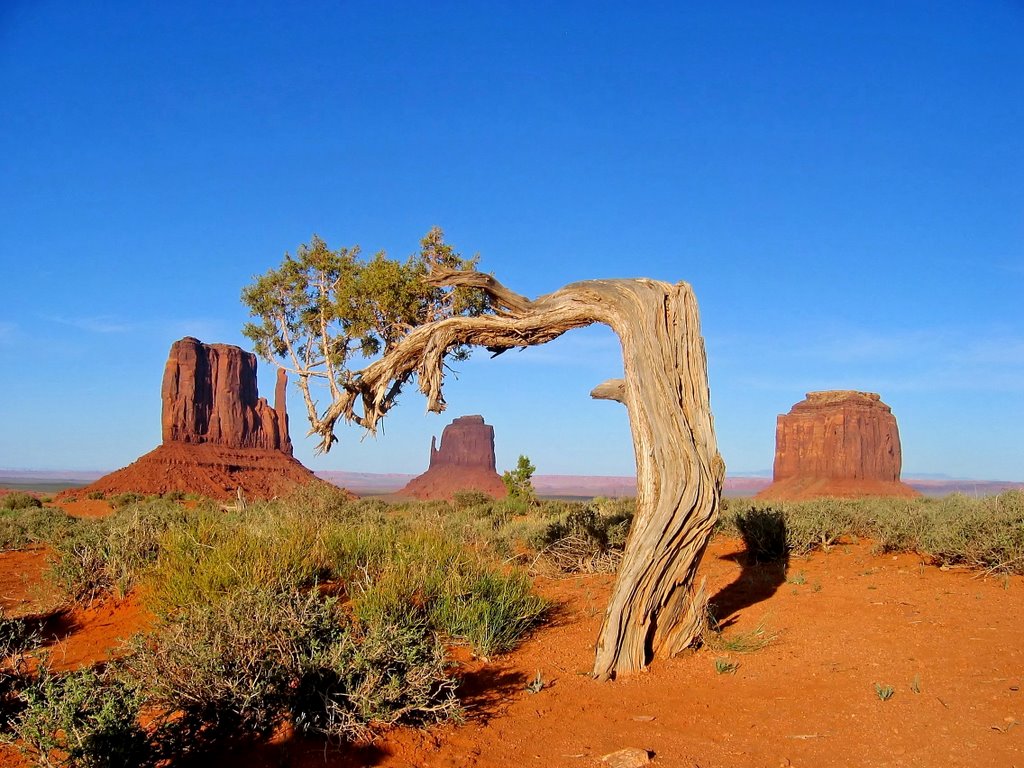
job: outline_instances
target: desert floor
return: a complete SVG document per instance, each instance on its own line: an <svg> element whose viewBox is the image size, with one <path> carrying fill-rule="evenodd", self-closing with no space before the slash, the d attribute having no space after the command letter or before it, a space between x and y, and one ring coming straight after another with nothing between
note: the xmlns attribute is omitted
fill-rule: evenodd
<svg viewBox="0 0 1024 768"><path fill-rule="evenodd" d="M201 761L204 766L494 766L596 766L603 755L628 746L649 750L655 766L713 767L784 766L1024 766L1024 578L953 569L941 570L912 555L873 555L871 542L851 542L780 565L747 565L741 541L720 537L712 542L701 567L727 639L762 627L771 644L748 654L706 648L653 664L648 672L601 684L588 677L594 643L613 576L593 575L537 579L537 588L556 603L552 617L512 654L483 660L455 648L466 711L466 722L424 730L395 729L368 746L342 747L296 738L283 731L267 746L236 746ZM46 552L38 549L0 554L0 602L11 615L46 615L52 664L61 669L105 659L120 639L146 626L147 617L138 600L108 601L68 612L54 611L44 576ZM0 766L26 765L12 747L0 751ZM525 688L539 674L546 685L535 694ZM875 685L894 688L891 699L880 700ZM733 672L718 673L718 659L738 665Z"/></svg>

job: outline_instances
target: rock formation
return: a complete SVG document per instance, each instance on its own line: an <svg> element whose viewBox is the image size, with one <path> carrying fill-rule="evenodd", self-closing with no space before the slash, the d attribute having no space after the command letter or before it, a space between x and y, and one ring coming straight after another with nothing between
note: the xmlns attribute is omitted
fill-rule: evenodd
<svg viewBox="0 0 1024 768"><path fill-rule="evenodd" d="M455 492L462 490L477 490L502 499L506 494L506 489L496 470L493 427L484 423L483 416L471 415L457 418L443 430L440 447L436 443L436 438L432 437L428 470L408 483L399 493L421 499L450 499Z"/></svg>
<svg viewBox="0 0 1024 768"><path fill-rule="evenodd" d="M257 395L256 355L235 346L223 344L206 344L187 336L172 345L164 373L162 391L162 433L164 442L209 443L234 448L253 448L279 451L292 455L292 447L289 439L285 397L287 378L284 370L278 369L274 408Z"/></svg>
<svg viewBox="0 0 1024 768"><path fill-rule="evenodd" d="M285 493L296 485L320 481L292 456L286 408L287 375L279 369L273 407L257 393L256 356L230 344L205 344L190 336L173 343L165 369L162 388L162 444L127 467L103 477L85 488L65 492L64 497L97 491L108 494L128 491L149 494L183 491L219 499L234 498L240 493L246 499L268 498Z"/></svg>
<svg viewBox="0 0 1024 768"><path fill-rule="evenodd" d="M917 496L918 492L900 481L901 451L897 424L889 406L881 402L879 394L845 390L808 393L806 399L794 405L789 413L778 415L773 484L757 494L757 498L802 499L824 496L856 497L865 496Z"/></svg>

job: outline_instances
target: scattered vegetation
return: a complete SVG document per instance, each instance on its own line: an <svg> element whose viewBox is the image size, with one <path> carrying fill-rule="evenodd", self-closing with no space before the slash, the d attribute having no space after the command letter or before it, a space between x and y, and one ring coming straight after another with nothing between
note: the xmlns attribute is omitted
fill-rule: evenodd
<svg viewBox="0 0 1024 768"><path fill-rule="evenodd" d="M30 494L22 492L11 492L0 497L0 510L16 510L42 507L42 502L36 497Z"/></svg>
<svg viewBox="0 0 1024 768"><path fill-rule="evenodd" d="M852 500L824 499L798 503L764 502L749 500L727 500L718 528L742 535L756 557L779 552L779 541L784 534L785 552L803 554L815 549L827 549L843 538L866 538L874 541L880 552L913 551L929 558L937 565L959 565L995 572L1024 574L1024 491L1008 491L998 495L978 498L955 494L941 498L896 499L873 498Z"/></svg>
<svg viewBox="0 0 1024 768"><path fill-rule="evenodd" d="M461 716L447 646L462 642L484 657L509 650L544 617L548 605L533 592L524 564L568 574L616 569L634 516L633 500L538 501L525 516L513 502L466 491L452 501L390 505L378 500L354 501L323 487L302 490L290 498L225 512L211 503L183 504L181 495L120 499L113 514L101 520L69 518L58 510L30 504L0 511L0 538L7 547L45 541L52 551L52 576L70 600L90 600L108 593L123 594L138 585L157 621L148 632L131 640L117 661L89 671L27 675L18 660L39 641L36 630L21 620L0 616L0 654L8 660L0 680L7 734L39 765L148 765L244 732L259 738L287 721L298 731L341 739L362 739L391 723L429 723ZM918 551L939 563L1024 573L1024 493L1011 492L985 499L837 500L791 504L728 501L719 528L742 536L755 561L772 562L855 537L871 537L881 551ZM749 631L722 630L711 607L701 643L715 654L755 652L776 640L763 621ZM717 657L716 673L734 673L739 664ZM876 696L884 701L895 695L892 686L875 684ZM807 581L799 571L788 579L796 585ZM921 691L916 676L910 690Z"/></svg>
<svg viewBox="0 0 1024 768"><path fill-rule="evenodd" d="M769 632L763 618L753 629L742 632L730 632L727 636L724 628L719 622L715 614L715 607L709 604L704 623L705 628L699 639L700 646L716 652L727 652L744 654L758 651L770 645L777 639L777 635Z"/></svg>
<svg viewBox="0 0 1024 768"><path fill-rule="evenodd" d="M733 662L720 658L715 660L715 669L717 674L734 674L740 666L738 662Z"/></svg>

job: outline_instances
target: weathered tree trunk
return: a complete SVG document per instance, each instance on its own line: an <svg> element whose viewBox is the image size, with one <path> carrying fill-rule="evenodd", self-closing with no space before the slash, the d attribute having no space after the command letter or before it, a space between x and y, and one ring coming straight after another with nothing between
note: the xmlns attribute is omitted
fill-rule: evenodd
<svg viewBox="0 0 1024 768"><path fill-rule="evenodd" d="M345 397L331 404L319 430L325 441L333 439L333 423L340 417L373 429L394 402L401 384L416 373L430 411L444 410L442 391L445 352L458 344L475 344L496 350L546 343L570 329L600 322L610 326L622 342L625 378L599 385L593 396L622 401L628 410L637 464L637 510L613 593L599 637L593 672L600 679L644 668L654 657L668 657L687 647L701 631L706 604L701 589L694 589L695 573L717 517L725 467L717 451L709 400L705 353L695 298L688 283L671 284L647 279L584 281L531 301L510 291L487 274L436 269L429 279L436 285L477 287L488 292L498 315L453 317L419 327L347 386ZM363 413L354 411L360 401Z"/></svg>
<svg viewBox="0 0 1024 768"><path fill-rule="evenodd" d="M688 284L671 286L651 281L630 281L616 304L615 318L609 323L622 341L625 379L600 386L593 395L622 401L628 409L637 464L637 510L597 645L593 672L598 679L641 669L655 656L669 657L691 644L703 627L705 604L702 588L693 590L695 573L716 521L725 468L717 451L709 400L704 344L700 332L697 305Z"/></svg>

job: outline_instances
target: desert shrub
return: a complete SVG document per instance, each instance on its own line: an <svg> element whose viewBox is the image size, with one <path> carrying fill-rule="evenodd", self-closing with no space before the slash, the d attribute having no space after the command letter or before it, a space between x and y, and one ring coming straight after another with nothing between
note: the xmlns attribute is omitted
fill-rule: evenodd
<svg viewBox="0 0 1024 768"><path fill-rule="evenodd" d="M454 639L467 641L482 656L509 649L545 615L547 602L532 593L531 584L520 571L507 571L487 562L460 542L437 531L411 530L393 525L374 537L370 530L349 538L360 547L360 557L352 558L353 549L344 549L345 566L336 566L337 572L359 573L361 577L349 586L356 615L368 625L425 621L433 629Z"/></svg>
<svg viewBox="0 0 1024 768"><path fill-rule="evenodd" d="M928 507L927 523L921 527L918 549L941 564L960 564L981 569L1020 573L1024 571L1024 493L1011 492L975 500L955 493Z"/></svg>
<svg viewBox="0 0 1024 768"><path fill-rule="evenodd" d="M539 530L531 542L532 546L539 551L538 559L558 571L566 573L585 572L605 572L617 570L635 511L635 504L632 500L617 502L596 500L588 504L577 502L561 502L562 515Z"/></svg>
<svg viewBox="0 0 1024 768"><path fill-rule="evenodd" d="M791 548L787 535L788 531L786 515L780 510L768 507L762 508L756 506L735 515L734 523L745 545L748 556L756 562L772 562L786 559Z"/></svg>
<svg viewBox="0 0 1024 768"><path fill-rule="evenodd" d="M55 542L64 536L75 524L75 520L59 509L51 507L28 507L15 510L0 511L0 551L4 551L21 548L34 544Z"/></svg>
<svg viewBox="0 0 1024 768"><path fill-rule="evenodd" d="M108 500L115 510L122 507L144 501L148 498L145 495L133 492L123 492L110 496Z"/></svg>
<svg viewBox="0 0 1024 768"><path fill-rule="evenodd" d="M17 510L42 507L42 502L34 496L23 492L13 492L0 497L0 510Z"/></svg>
<svg viewBox="0 0 1024 768"><path fill-rule="evenodd" d="M80 766L84 768L153 766L155 754L146 733L137 722L142 696L136 687L125 682L110 670L101 672L87 669L60 675L52 673L42 666L37 677L24 686L19 695L23 708L9 726L20 750L38 766Z"/></svg>
<svg viewBox="0 0 1024 768"><path fill-rule="evenodd" d="M257 736L269 732L284 717L300 660L316 639L330 640L334 619L332 602L294 591L283 594L273 588L236 589L210 601L194 601L180 606L173 616L164 618L154 630L134 641L133 652L123 663L147 693L150 705L178 715L174 726L180 731L213 740L243 729Z"/></svg>
<svg viewBox="0 0 1024 768"><path fill-rule="evenodd" d="M164 493L161 497L162 499L168 501L181 501L185 499L185 492L181 490L175 490Z"/></svg>
<svg viewBox="0 0 1024 768"><path fill-rule="evenodd" d="M172 725L180 749L197 747L242 732L263 736L288 717L300 730L344 738L364 737L377 725L399 722L420 723L451 717L459 712L441 643L423 623L363 624L344 614L337 599L322 595L319 590L235 589L212 602L191 602L134 643L134 652L123 663L147 694L149 706L174 714Z"/></svg>
<svg viewBox="0 0 1024 768"><path fill-rule="evenodd" d="M88 493L86 498L90 500L103 500L105 497L105 493L101 490L97 490Z"/></svg>
<svg viewBox="0 0 1024 768"><path fill-rule="evenodd" d="M48 574L51 580L66 597L75 602L88 602L111 588L114 582L106 566L108 557L109 537L108 525L105 520L87 520L78 520L61 539L52 543L52 557Z"/></svg>
<svg viewBox="0 0 1024 768"><path fill-rule="evenodd" d="M454 493L452 499L452 506L457 510L463 510L475 508L493 507L495 499L489 495L481 491L475 490L462 490Z"/></svg>
<svg viewBox="0 0 1024 768"><path fill-rule="evenodd" d="M299 730L345 739L366 739L376 727L402 723L420 725L458 717L461 711L455 696L456 681L448 675L444 645L422 624L379 623L359 627L353 623L345 627L337 626L329 642L313 646L310 655L301 661L301 675L291 706L292 721Z"/></svg>
<svg viewBox="0 0 1024 768"><path fill-rule="evenodd" d="M548 608L547 602L533 593L531 581L522 573L500 573L492 568L467 569L459 574L455 584L449 583L433 603L428 606L427 615L430 623L449 636L467 641L477 653L485 657L512 649L525 634L542 620Z"/></svg>

